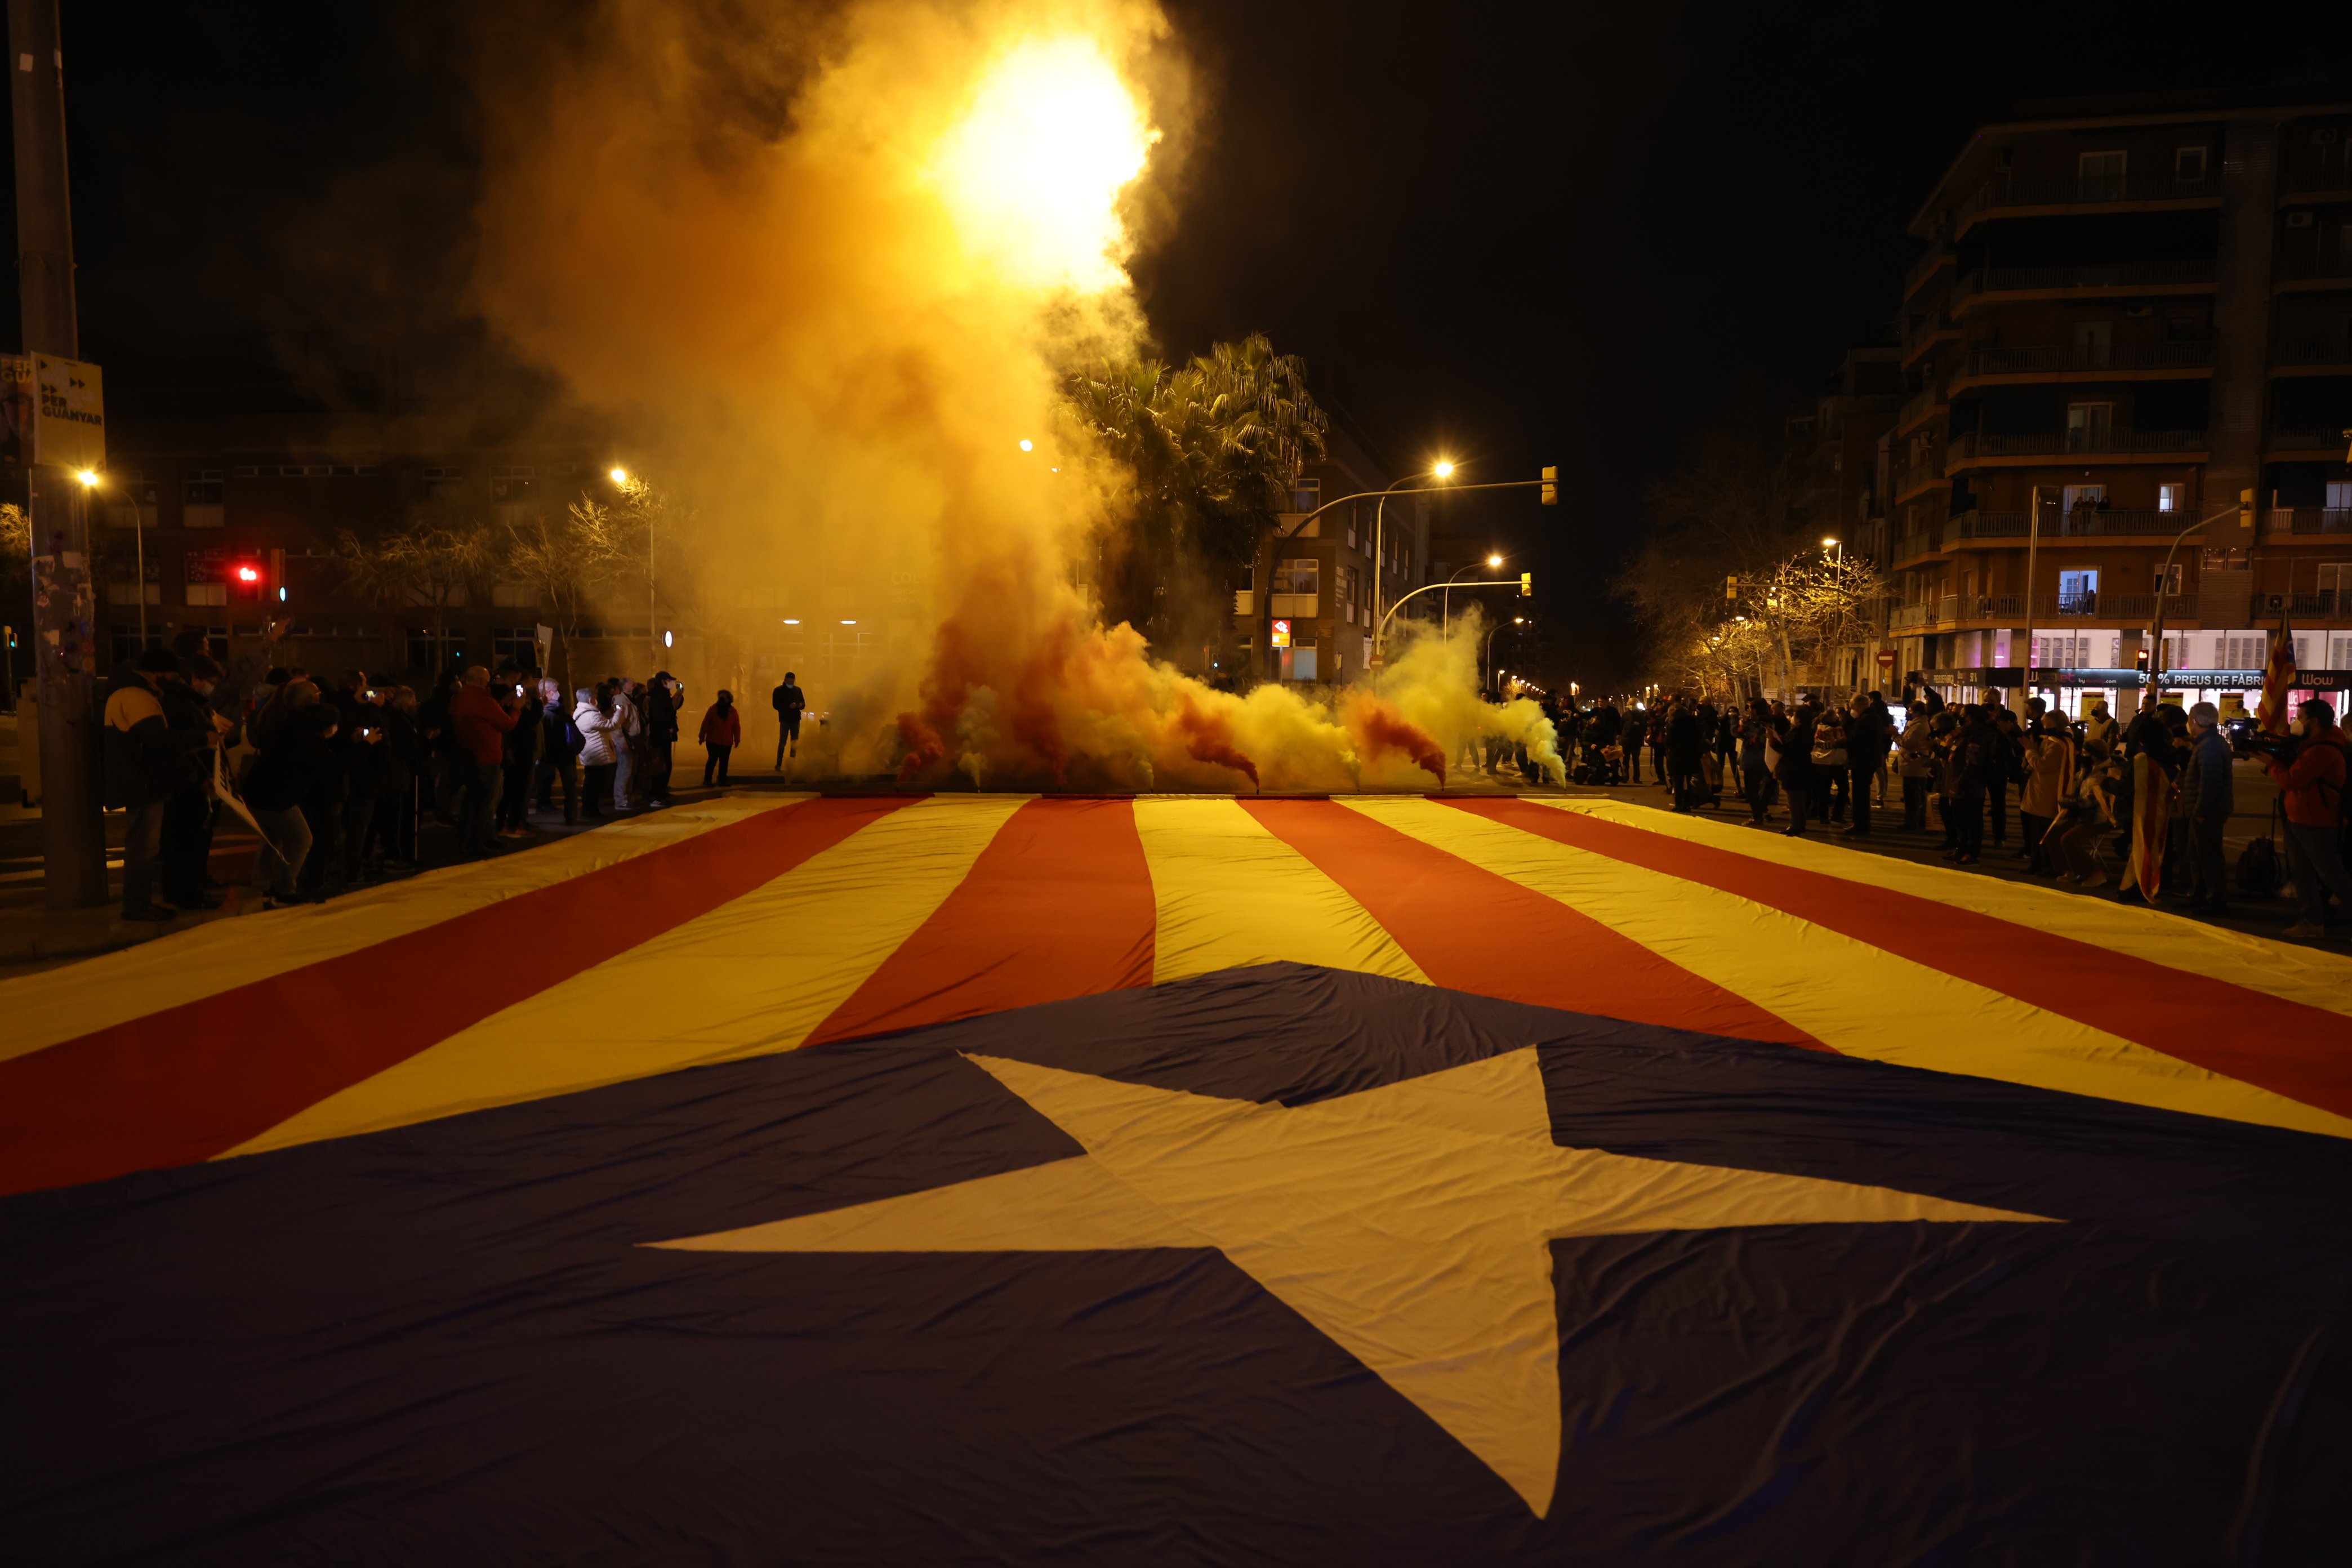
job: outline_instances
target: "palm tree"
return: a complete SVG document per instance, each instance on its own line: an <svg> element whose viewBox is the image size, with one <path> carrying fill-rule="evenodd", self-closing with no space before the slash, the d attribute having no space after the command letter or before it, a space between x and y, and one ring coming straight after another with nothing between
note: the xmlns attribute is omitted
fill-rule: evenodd
<svg viewBox="0 0 2352 1568"><path fill-rule="evenodd" d="M1221 344L1178 369L1155 361L1099 365L1071 376L1066 392L1077 415L1135 476L1135 505L1120 536L1105 542L1104 618L1126 620L1157 641L1169 638L1181 605L1201 598L1200 588L1218 595L1255 558L1287 505L1300 466L1321 456L1328 420L1307 390L1305 363L1296 356L1277 354L1263 333ZM1215 623L1228 628L1231 619L1220 610Z"/></svg>

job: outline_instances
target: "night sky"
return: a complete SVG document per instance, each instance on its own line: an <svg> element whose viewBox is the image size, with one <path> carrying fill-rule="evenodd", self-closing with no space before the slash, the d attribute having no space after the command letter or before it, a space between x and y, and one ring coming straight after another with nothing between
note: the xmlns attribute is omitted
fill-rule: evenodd
<svg viewBox="0 0 2352 1568"><path fill-rule="evenodd" d="M1518 498L1495 501L1485 524L1529 552L1559 655L1587 675L1625 627L1604 595L1610 561L1639 524L1641 489L1719 409L1804 395L1832 371L1845 347L1883 340L1916 246L1904 226L1973 125L2021 99L2336 80L2352 59L2352 30L2339 4L1963 6L1408 5L1389 0L1169 0L1211 105L1172 238L1135 268L1164 351L1176 356L1255 329L1308 360L1314 390L1399 465L1445 449L1485 477L1528 477L1545 461L1561 466L1567 504L1549 513ZM147 353L363 320L425 329L450 321L465 274L469 168L465 9L446 0L341 0L336 5L66 0L63 18L85 353L120 366L109 392L135 396L121 375Z"/></svg>

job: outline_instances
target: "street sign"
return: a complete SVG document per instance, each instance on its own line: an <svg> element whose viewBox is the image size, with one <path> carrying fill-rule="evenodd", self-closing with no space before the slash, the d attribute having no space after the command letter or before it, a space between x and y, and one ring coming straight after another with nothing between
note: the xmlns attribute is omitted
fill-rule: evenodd
<svg viewBox="0 0 2352 1568"><path fill-rule="evenodd" d="M34 354L37 400L35 429L37 463L76 469L100 470L105 467L105 425L101 371L98 365L44 354Z"/></svg>
<svg viewBox="0 0 2352 1568"><path fill-rule="evenodd" d="M1892 650L1879 650L1875 656L1877 664L1883 668L1891 668L1895 661L1895 653Z"/></svg>
<svg viewBox="0 0 2352 1568"><path fill-rule="evenodd" d="M1286 648L1292 647L1291 624L1288 619L1276 619L1272 622L1271 647Z"/></svg>

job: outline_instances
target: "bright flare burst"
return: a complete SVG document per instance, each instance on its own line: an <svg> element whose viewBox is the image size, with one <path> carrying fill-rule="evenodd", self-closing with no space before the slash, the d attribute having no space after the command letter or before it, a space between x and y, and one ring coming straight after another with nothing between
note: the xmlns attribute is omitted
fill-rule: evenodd
<svg viewBox="0 0 2352 1568"><path fill-rule="evenodd" d="M941 143L930 174L946 194L968 241L1017 284L1042 289L1070 287L1091 292L1120 284L1126 237L1115 206L1120 191L1140 172L1158 135L1097 39L1074 36L1022 43L1003 57L981 82L971 110Z"/></svg>

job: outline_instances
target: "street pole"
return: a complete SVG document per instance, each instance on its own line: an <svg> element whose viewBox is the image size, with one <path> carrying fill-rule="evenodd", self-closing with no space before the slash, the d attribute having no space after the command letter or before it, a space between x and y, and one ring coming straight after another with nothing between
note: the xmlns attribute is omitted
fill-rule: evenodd
<svg viewBox="0 0 2352 1568"><path fill-rule="evenodd" d="M39 726L46 902L52 910L98 906L108 900L104 826L95 781L100 718L95 699L94 609L88 510L73 477L61 468L26 463L35 609L34 643ZM20 68L10 70L24 352L79 360L58 0L8 0L10 51Z"/></svg>
<svg viewBox="0 0 2352 1568"><path fill-rule="evenodd" d="M2031 698L2035 636L2035 615L2033 602L2038 549L2040 485L2034 485L2029 490L2029 555L2022 604L2027 646L2025 657L2018 661L2023 668L2017 717L2021 721L2025 718L2024 704Z"/></svg>

